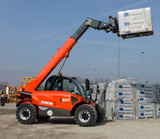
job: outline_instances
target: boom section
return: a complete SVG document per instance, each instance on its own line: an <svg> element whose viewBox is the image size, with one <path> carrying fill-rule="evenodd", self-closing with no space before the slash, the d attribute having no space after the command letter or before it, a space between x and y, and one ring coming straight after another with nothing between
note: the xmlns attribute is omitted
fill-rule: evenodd
<svg viewBox="0 0 160 139"><path fill-rule="evenodd" d="M58 50L58 51L47 64L36 77L33 81L29 82L25 87L23 87L25 91L27 91L31 92L35 90L37 86L39 86L47 77L55 68L64 57L68 57L69 55L69 53L73 46L75 45L76 41L71 37L70 37L63 46L59 49Z"/></svg>

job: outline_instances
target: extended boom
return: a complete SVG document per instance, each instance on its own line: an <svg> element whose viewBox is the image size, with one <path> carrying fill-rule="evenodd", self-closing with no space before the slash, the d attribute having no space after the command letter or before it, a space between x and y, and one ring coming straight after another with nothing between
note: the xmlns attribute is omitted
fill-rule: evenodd
<svg viewBox="0 0 160 139"><path fill-rule="evenodd" d="M69 38L66 42L58 51L48 63L36 77L33 81L29 83L24 87L23 87L25 91L32 91L43 82L46 78L59 63L64 57L68 57L69 55L69 53L72 48L79 39L85 32L89 27L91 27L98 30L103 30L107 32L107 33L111 31L114 33L117 33L118 36L119 31L118 27L117 18L110 16L108 21L110 22L108 23L107 23L88 18L79 28L73 35L73 36Z"/></svg>

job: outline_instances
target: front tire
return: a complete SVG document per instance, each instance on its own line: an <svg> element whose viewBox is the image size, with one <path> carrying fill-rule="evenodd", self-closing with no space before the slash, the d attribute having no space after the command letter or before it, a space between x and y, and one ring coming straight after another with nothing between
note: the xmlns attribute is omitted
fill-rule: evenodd
<svg viewBox="0 0 160 139"><path fill-rule="evenodd" d="M80 126L89 127L87 126L92 126L96 123L97 117L97 113L94 107L87 104L84 104L80 106L76 109L75 114L75 119L76 123Z"/></svg>
<svg viewBox="0 0 160 139"><path fill-rule="evenodd" d="M4 106L6 104L3 102L1 102L1 106Z"/></svg>
<svg viewBox="0 0 160 139"><path fill-rule="evenodd" d="M19 122L23 124L30 124L34 122L37 117L37 112L36 108L33 104L25 103L23 104L22 104L18 107L16 112L16 116Z"/></svg>

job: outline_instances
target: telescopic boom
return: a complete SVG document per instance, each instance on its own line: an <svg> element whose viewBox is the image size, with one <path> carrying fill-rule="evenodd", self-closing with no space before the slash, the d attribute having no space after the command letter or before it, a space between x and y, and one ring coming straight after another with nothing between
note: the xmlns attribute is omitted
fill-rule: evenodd
<svg viewBox="0 0 160 139"><path fill-rule="evenodd" d="M73 36L69 38L66 42L58 51L48 63L41 71L36 77L33 81L29 82L24 88L23 86L23 91L26 91L31 92L37 88L47 77L54 69L60 62L64 57L69 57L69 53L72 48L79 39L85 32L89 27L91 27L98 30L103 30L108 33L108 32L112 31L113 33L117 33L118 37L119 35L119 31L117 18L110 16L109 15L108 23L107 23L100 21L99 21L89 18L85 21L73 35Z"/></svg>

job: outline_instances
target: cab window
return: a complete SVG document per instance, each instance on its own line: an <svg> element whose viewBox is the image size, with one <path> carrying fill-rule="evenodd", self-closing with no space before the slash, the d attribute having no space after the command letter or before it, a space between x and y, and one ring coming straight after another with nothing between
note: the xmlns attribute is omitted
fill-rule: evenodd
<svg viewBox="0 0 160 139"><path fill-rule="evenodd" d="M68 92L74 93L80 95L81 95L81 94L78 88L75 84L71 79L59 77L60 78L56 78L56 79L51 90L63 91ZM53 79L55 78L53 77L51 77L47 82L45 88L45 90L49 90L49 88ZM61 89L60 86L58 86L59 82L61 82Z"/></svg>
<svg viewBox="0 0 160 139"><path fill-rule="evenodd" d="M63 79L63 90L67 92L75 93L76 94L81 95L79 90L75 84L71 79Z"/></svg>

